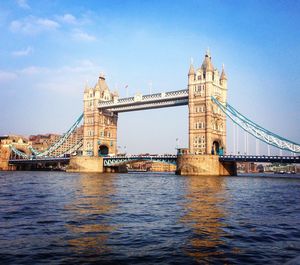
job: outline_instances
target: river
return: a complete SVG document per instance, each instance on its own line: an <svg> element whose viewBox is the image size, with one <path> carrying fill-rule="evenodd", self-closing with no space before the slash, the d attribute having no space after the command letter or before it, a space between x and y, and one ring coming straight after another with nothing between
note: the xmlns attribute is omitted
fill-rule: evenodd
<svg viewBox="0 0 300 265"><path fill-rule="evenodd" d="M187 177L164 173L98 174L83 174L59 172L17 172L0 172L0 264L283 264L295 258L300 262L300 175L264 175L256 176L246 175L234 177Z"/></svg>

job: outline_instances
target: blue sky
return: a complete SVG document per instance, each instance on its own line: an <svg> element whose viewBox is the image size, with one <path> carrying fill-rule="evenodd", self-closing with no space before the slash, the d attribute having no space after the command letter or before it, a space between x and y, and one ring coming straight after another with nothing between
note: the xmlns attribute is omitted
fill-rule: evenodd
<svg viewBox="0 0 300 265"><path fill-rule="evenodd" d="M111 90L117 89L122 97L126 95L124 86L128 84L130 96L137 92L148 93L151 82L153 93L187 88L187 73L192 56L197 67L201 64L207 47L210 48L214 66L220 69L224 62L228 80L228 101L242 113L271 131L294 141L300 142L300 89L300 1L294 1L125 1L58 1L8 0L0 3L0 106L1 110L0 123L0 134L9 134L64 133L82 111L82 98L85 84L94 85L100 72L104 72ZM174 152L177 137L180 145L187 146L188 111L186 107L171 108L120 114L118 144L132 153L148 152L155 153L165 153ZM228 124L228 148L232 150L232 126Z"/></svg>

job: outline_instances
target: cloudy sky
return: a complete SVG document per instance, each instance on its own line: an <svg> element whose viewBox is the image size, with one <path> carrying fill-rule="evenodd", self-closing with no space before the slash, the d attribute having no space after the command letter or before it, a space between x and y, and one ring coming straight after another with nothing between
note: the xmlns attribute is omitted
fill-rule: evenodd
<svg viewBox="0 0 300 265"><path fill-rule="evenodd" d="M137 92L148 93L151 82L153 93L187 88L187 74L191 56L197 68L202 62L205 51L209 47L215 67L220 68L224 62L229 81L228 101L249 118L277 134L300 143L300 26L300 1L230 1L202 1L198 0L182 1L143 1L109 0L105 1L19 0L0 1L0 110L0 134L11 134L64 133L82 112L82 102L83 90L86 84L93 86L96 82L100 72L104 72L111 90L118 90L121 96L126 96L125 86L128 85L130 96ZM187 106L181 107L120 114L118 142L121 147L131 153L149 152L154 153L165 153L174 152L177 137L181 146L187 146ZM232 125L228 124L228 148L232 151ZM243 145L241 141L238 148L243 152Z"/></svg>

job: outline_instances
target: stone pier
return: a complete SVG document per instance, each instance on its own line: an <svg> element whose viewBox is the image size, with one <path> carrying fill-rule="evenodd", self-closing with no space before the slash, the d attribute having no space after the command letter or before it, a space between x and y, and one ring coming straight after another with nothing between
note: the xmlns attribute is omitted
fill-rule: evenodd
<svg viewBox="0 0 300 265"><path fill-rule="evenodd" d="M97 157L83 156L81 157L71 157L70 162L66 171L69 172L81 172L102 173L126 173L127 171L126 165L110 167L104 167L103 164L103 157Z"/></svg>
<svg viewBox="0 0 300 265"><path fill-rule="evenodd" d="M88 172L103 173L104 171L103 162L103 158L101 157L95 157L84 156L80 157L71 157L69 165L66 171L69 172Z"/></svg>
<svg viewBox="0 0 300 265"><path fill-rule="evenodd" d="M181 175L205 176L232 176L237 174L236 169L236 162L220 162L218 155L194 155L184 154L178 156L177 161L177 165L176 174Z"/></svg>

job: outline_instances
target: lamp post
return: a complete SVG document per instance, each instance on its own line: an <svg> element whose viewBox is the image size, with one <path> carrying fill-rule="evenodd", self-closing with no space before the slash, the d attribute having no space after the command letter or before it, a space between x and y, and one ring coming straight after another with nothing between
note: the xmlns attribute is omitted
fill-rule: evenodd
<svg viewBox="0 0 300 265"><path fill-rule="evenodd" d="M122 153L121 149L123 148L121 146L117 146L118 150L118 154L121 154ZM120 148L120 152L119 150Z"/></svg>
<svg viewBox="0 0 300 265"><path fill-rule="evenodd" d="M179 149L179 140L180 139L176 138L176 149L175 147L176 151L177 156L178 155Z"/></svg>

